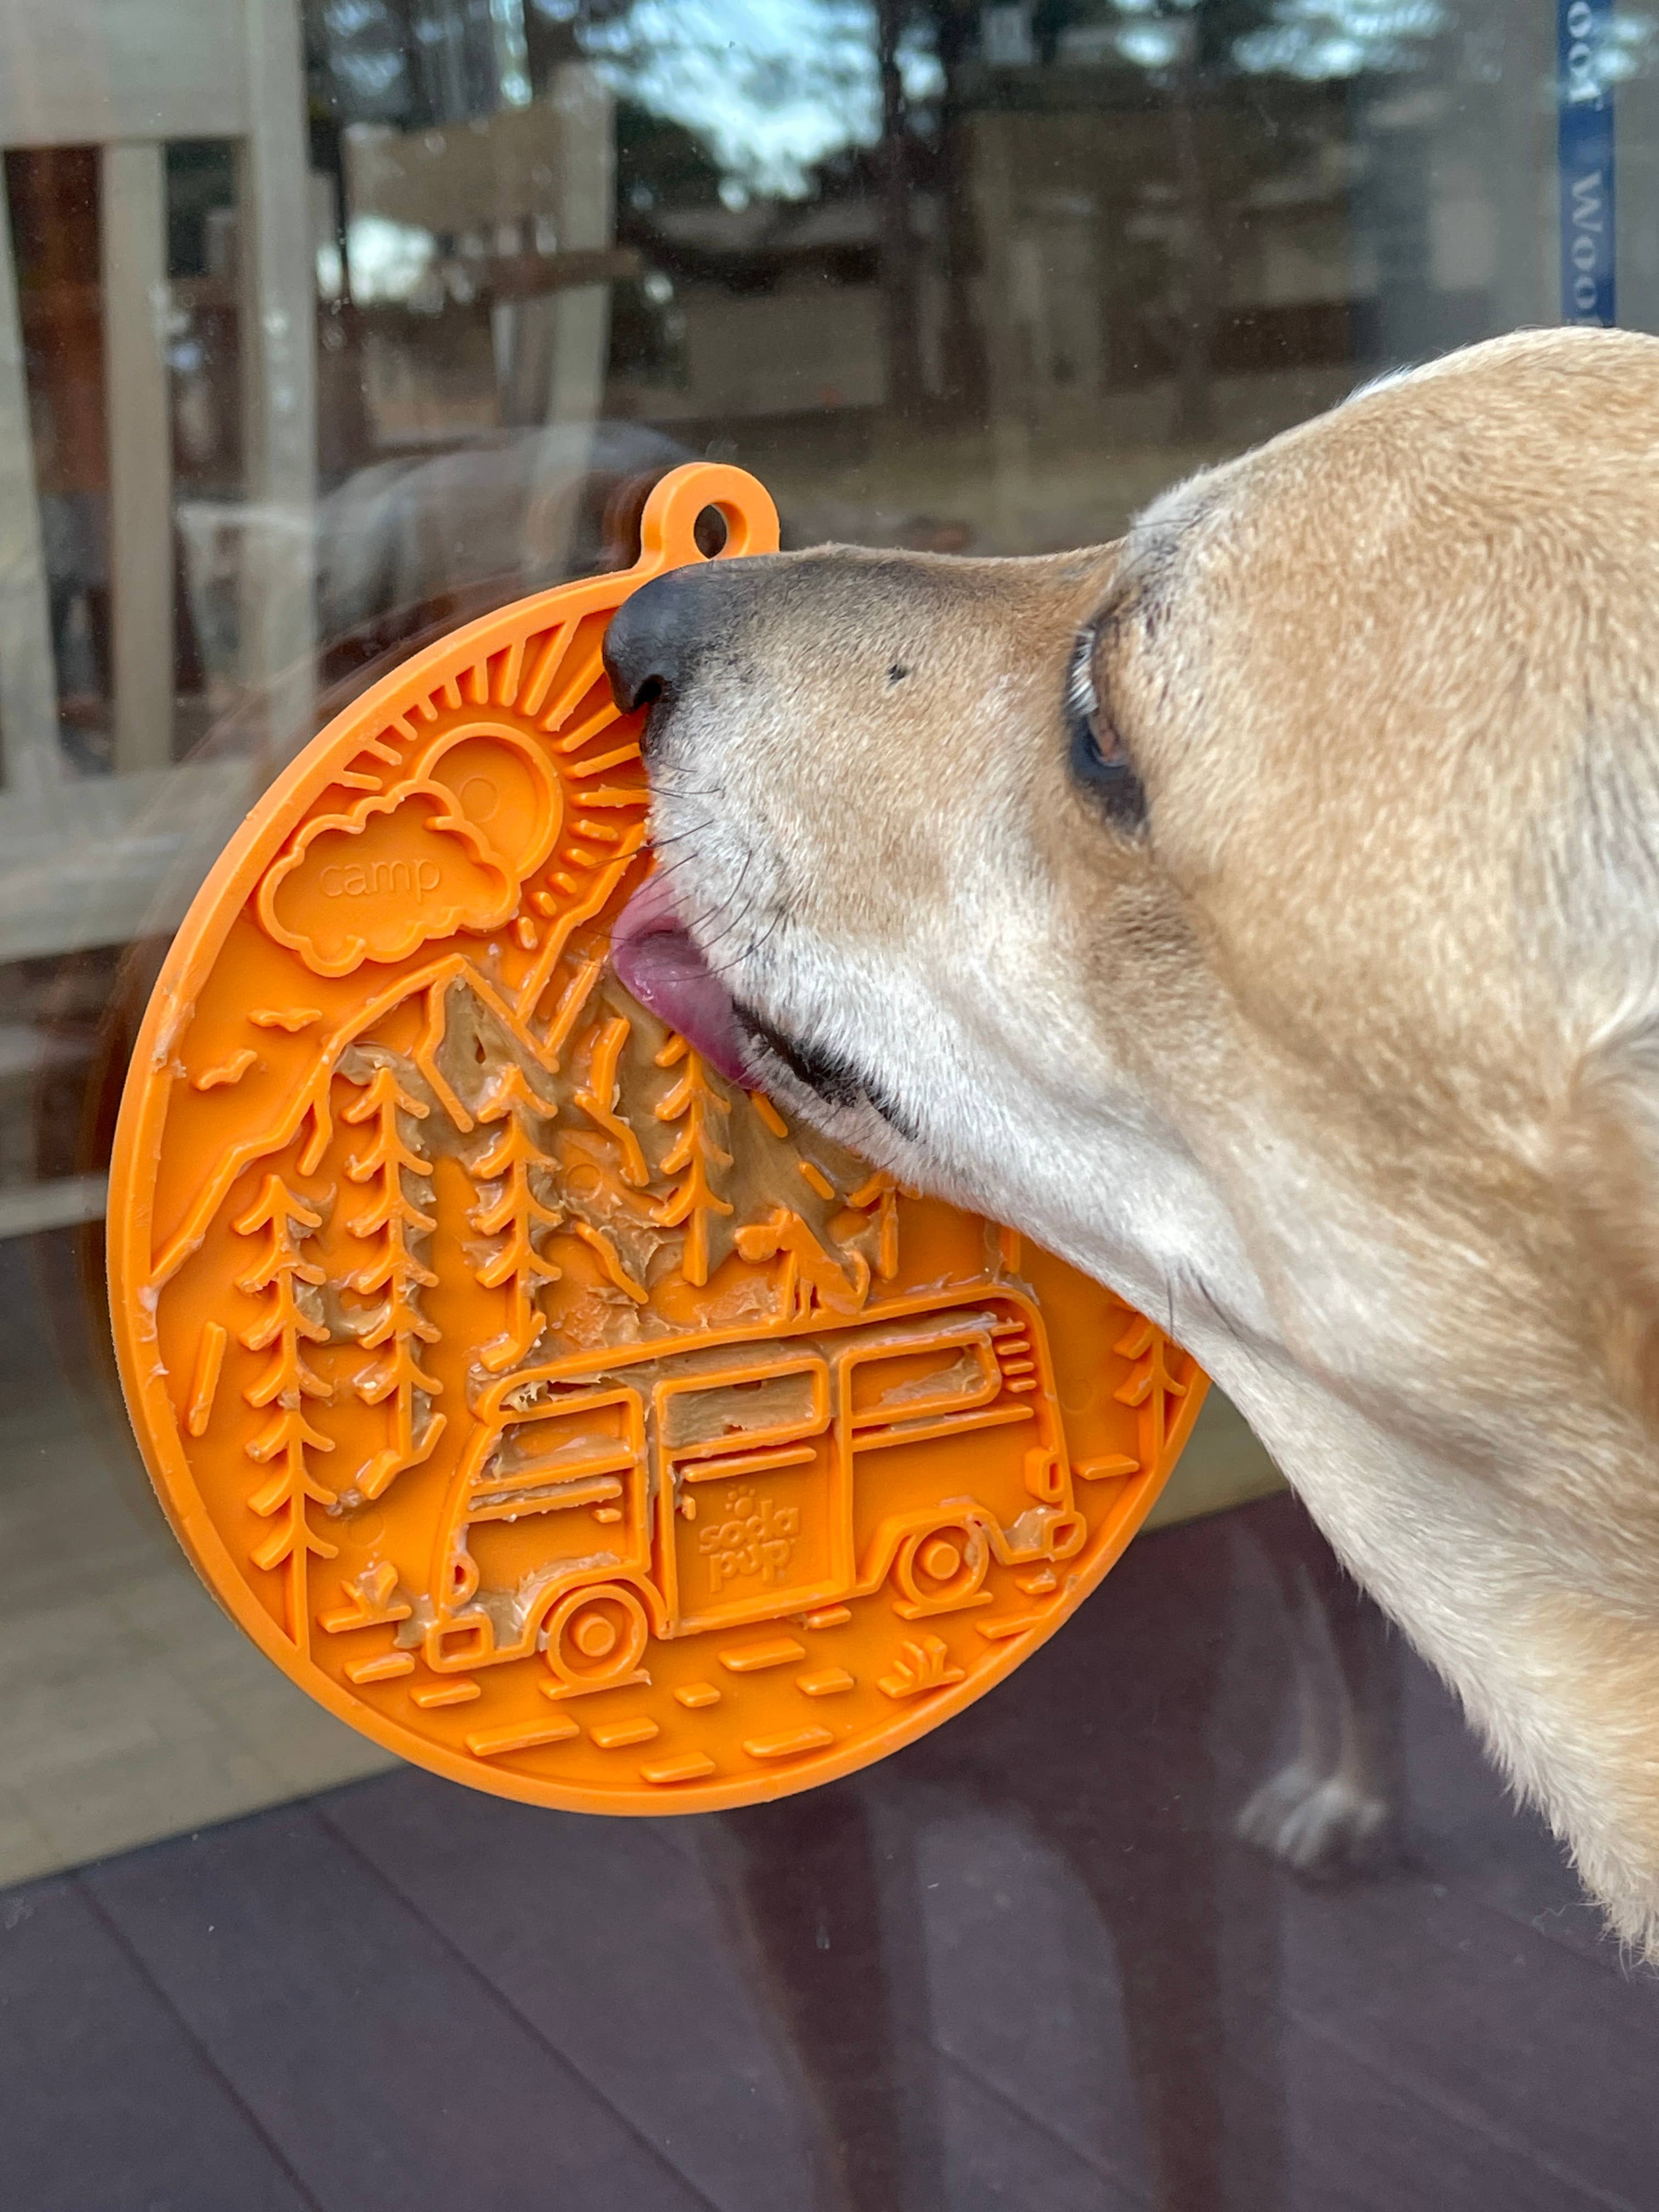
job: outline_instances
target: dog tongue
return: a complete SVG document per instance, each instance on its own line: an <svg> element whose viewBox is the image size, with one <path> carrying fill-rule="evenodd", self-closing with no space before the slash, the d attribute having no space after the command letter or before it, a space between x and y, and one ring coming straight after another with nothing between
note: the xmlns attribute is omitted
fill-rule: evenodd
<svg viewBox="0 0 1659 2212"><path fill-rule="evenodd" d="M611 962L622 983L642 1006L678 1033L722 1076L740 1086L747 1082L738 1027L731 996L710 969L681 923L665 874L655 873L629 902L614 927L611 941Z"/></svg>

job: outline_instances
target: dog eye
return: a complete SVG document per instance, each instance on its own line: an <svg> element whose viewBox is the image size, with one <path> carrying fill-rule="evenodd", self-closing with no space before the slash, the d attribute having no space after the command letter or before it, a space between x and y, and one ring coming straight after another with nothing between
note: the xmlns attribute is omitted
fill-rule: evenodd
<svg viewBox="0 0 1659 2212"><path fill-rule="evenodd" d="M1081 756L1079 765L1083 771L1094 776L1129 772L1129 764L1121 736L1097 706L1085 712L1075 739Z"/></svg>
<svg viewBox="0 0 1659 2212"><path fill-rule="evenodd" d="M1066 704L1069 729L1069 766L1073 781L1091 792L1114 820L1130 827L1145 822L1146 795L1119 732L1097 693L1091 666L1094 638L1087 632L1079 641L1067 686Z"/></svg>

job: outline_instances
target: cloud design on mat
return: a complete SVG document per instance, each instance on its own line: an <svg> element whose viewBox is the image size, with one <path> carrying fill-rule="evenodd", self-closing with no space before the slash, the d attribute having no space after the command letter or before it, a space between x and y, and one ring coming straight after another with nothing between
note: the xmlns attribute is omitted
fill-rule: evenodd
<svg viewBox="0 0 1659 2212"><path fill-rule="evenodd" d="M261 927L319 975L337 976L350 973L366 960L388 963L402 959L426 941L462 930L487 931L505 923L516 906L520 882L514 871L472 823L459 811L454 793L437 783L414 781L360 801L347 813L326 814L307 823L262 879L256 899Z"/></svg>

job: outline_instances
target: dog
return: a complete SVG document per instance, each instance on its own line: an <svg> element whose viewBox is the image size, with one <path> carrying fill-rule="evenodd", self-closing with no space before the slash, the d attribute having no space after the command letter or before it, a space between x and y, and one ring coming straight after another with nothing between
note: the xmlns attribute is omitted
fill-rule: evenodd
<svg viewBox="0 0 1659 2212"><path fill-rule="evenodd" d="M990 561L832 548L680 570L640 591L611 625L608 669L621 705L643 706L659 866L622 915L612 945L618 973L729 1078L767 1091L896 1176L1015 1225L1169 1325L1243 1411L1351 1571L1451 1684L1518 1790L1543 1808L1623 1939L1659 1956L1659 340L1568 329L1511 335L1368 386L1335 410L1165 493L1117 544L1060 556Z"/></svg>

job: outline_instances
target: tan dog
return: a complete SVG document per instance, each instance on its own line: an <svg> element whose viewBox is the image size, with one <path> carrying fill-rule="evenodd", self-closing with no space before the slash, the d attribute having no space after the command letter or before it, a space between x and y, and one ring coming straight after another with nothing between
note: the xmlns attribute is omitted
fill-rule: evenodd
<svg viewBox="0 0 1659 2212"><path fill-rule="evenodd" d="M1000 562L824 550L674 574L635 596L611 631L611 678L625 702L655 699L648 733L662 868L618 930L618 969L733 1076L747 1075L898 1175L1019 1226L1168 1324L1242 1408L1352 1569L1451 1682L1519 1787L1544 1807L1624 1936L1659 1951L1659 340L1562 331L1504 338L1395 380L1157 501L1121 544L1062 557Z"/></svg>

